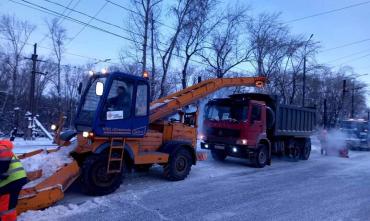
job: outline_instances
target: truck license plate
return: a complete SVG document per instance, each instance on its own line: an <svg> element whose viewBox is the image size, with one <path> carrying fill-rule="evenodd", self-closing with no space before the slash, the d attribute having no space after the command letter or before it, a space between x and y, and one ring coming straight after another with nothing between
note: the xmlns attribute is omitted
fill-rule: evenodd
<svg viewBox="0 0 370 221"><path fill-rule="evenodd" d="M224 145L220 145L216 144L215 147L215 149L224 150L225 149Z"/></svg>

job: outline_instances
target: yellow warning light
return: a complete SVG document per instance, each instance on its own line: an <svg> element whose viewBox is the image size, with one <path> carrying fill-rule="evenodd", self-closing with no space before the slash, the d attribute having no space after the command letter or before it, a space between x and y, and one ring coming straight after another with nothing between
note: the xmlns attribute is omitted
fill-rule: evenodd
<svg viewBox="0 0 370 221"><path fill-rule="evenodd" d="M264 82L259 80L258 79L255 83L255 86L259 88L265 87L264 86Z"/></svg>
<svg viewBox="0 0 370 221"><path fill-rule="evenodd" d="M143 74L143 78L149 78L149 75L147 71L144 71Z"/></svg>

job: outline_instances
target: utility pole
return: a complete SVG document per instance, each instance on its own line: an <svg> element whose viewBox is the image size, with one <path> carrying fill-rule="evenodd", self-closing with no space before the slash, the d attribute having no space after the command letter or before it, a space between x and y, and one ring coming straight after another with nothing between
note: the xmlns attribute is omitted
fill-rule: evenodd
<svg viewBox="0 0 370 221"><path fill-rule="evenodd" d="M30 89L29 108L31 115L31 117L33 117L35 110L34 111L35 104L34 106L35 90L36 70L37 60L38 55L37 54L37 45L35 42L34 47L34 53L33 53L31 58L32 60L32 69L31 74Z"/></svg>
<svg viewBox="0 0 370 221"><path fill-rule="evenodd" d="M35 94L36 74L41 74L45 75L45 73L38 72L36 71L37 63L37 62L41 62L43 61L36 59L38 58L37 51L37 43L35 43L34 46L33 54L32 54L31 58L25 58L32 60L32 68L30 82L29 104L29 112L26 116L28 120L29 121L26 135L26 139L33 139L33 130L35 126L34 121L35 115L36 117L35 111L36 113L35 106Z"/></svg>
<svg viewBox="0 0 370 221"><path fill-rule="evenodd" d="M303 78L302 99L302 107L305 107L306 88L306 67L307 55L307 51L306 53L307 46L309 42L312 38L315 35L311 34L310 38L307 41L304 48L304 52L303 65Z"/></svg>

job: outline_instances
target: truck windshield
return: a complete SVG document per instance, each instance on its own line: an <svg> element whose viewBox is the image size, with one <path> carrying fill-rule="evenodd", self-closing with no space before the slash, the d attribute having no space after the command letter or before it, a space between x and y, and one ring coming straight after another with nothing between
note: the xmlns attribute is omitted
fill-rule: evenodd
<svg viewBox="0 0 370 221"><path fill-rule="evenodd" d="M98 106L101 96L96 94L96 86L98 82L102 82L104 85L105 79L106 78L96 78L87 86L88 90L84 97L81 98L81 102L83 102L81 105L81 110L79 114L78 115L78 119L76 119L76 123L86 125L91 125L93 121L95 112Z"/></svg>
<svg viewBox="0 0 370 221"><path fill-rule="evenodd" d="M244 105L219 105L211 104L213 105L208 105L206 106L205 119L209 120L218 121L235 121L239 122L246 121L247 119L248 111L248 107Z"/></svg>

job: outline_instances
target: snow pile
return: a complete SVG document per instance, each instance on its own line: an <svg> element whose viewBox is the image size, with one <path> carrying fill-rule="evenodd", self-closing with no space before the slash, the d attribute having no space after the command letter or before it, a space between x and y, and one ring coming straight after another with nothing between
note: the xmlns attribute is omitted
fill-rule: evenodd
<svg viewBox="0 0 370 221"><path fill-rule="evenodd" d="M48 153L45 151L41 153L28 158L22 159L21 161L26 171L29 172L38 170L42 169L42 175L40 178L30 182L26 184L23 188L32 187L40 183L55 173L59 169L66 164L71 163L73 159L69 155L71 151L75 149L77 142L75 142L70 145L66 147L62 147L56 152Z"/></svg>
<svg viewBox="0 0 370 221"><path fill-rule="evenodd" d="M16 138L14 142L13 140L14 147L13 151L17 154L21 154L29 152L40 149L43 149L56 147L56 144L53 144L52 141L46 138L38 138L34 140L25 140L22 138Z"/></svg>
<svg viewBox="0 0 370 221"><path fill-rule="evenodd" d="M104 197L100 197L98 198L94 198L93 200L89 200L79 205L77 204L60 205L52 207L50 207L42 211L28 211L24 213L21 214L18 218L19 221L48 221L55 220L63 218L84 212L96 210L96 208L98 208L105 205L105 207L108 203L107 199Z"/></svg>

